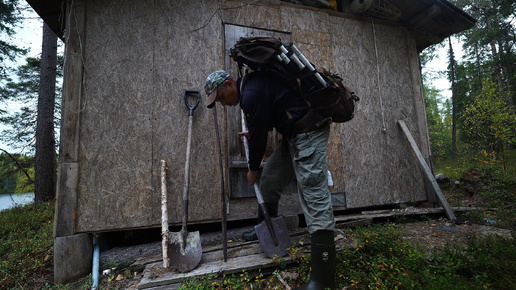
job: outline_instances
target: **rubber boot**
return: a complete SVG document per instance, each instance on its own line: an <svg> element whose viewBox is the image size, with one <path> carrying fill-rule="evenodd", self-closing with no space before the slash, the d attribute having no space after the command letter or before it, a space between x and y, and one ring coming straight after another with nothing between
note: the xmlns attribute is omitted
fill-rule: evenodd
<svg viewBox="0 0 516 290"><path fill-rule="evenodd" d="M308 283L303 285L299 289L319 290L326 289L336 289L337 287L335 277L335 267L336 253L334 241L334 231L321 230L311 234L311 277Z"/></svg>
<svg viewBox="0 0 516 290"><path fill-rule="evenodd" d="M278 203L265 203L265 206L270 217L277 217L278 213ZM241 238L245 241L253 241L258 239L256 232L256 231L253 226L253 228L251 231L243 233ZM257 220L258 218L258 223L256 224L260 224L264 219L264 216L262 211L258 205L258 215Z"/></svg>

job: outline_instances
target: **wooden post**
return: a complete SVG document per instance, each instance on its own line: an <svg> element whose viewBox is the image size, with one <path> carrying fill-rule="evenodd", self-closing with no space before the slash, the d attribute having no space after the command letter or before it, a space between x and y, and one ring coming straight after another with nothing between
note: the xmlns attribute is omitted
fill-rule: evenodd
<svg viewBox="0 0 516 290"><path fill-rule="evenodd" d="M457 219L456 218L444 195L440 189L435 178L426 162L425 161L417 145L408 128L403 120L398 120L398 123L400 126L410 144L412 149L416 156L419 162L422 167L425 174L432 186L435 191L438 198L448 218L453 221Z"/></svg>
<svg viewBox="0 0 516 290"><path fill-rule="evenodd" d="M162 239L163 261L163 268L169 268L168 247L168 238L169 234L168 225L167 197L166 176L166 162L163 160L161 160L161 205L162 219L161 217L162 223Z"/></svg>

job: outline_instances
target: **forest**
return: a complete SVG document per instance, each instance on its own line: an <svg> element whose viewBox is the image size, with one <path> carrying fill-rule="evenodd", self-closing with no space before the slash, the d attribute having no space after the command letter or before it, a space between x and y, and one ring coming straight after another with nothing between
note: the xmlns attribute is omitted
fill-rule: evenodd
<svg viewBox="0 0 516 290"><path fill-rule="evenodd" d="M515 29L515 13L516 3L507 0L485 1L472 1L456 0L451 2L461 8L477 20L476 27L451 37L463 44L457 47L452 45L451 39L447 39L440 44L427 48L420 56L422 67L434 57L436 48L443 47L447 49L447 67L442 71L450 82L451 98L443 99L440 90L432 86L432 74L424 74L424 94L433 161L438 166L449 159L466 158L478 159L487 163L495 161L505 164L508 151L515 146L516 119L514 113L514 93L516 78L515 72L516 58L514 45L516 40ZM464 53L462 58L457 58L455 53L460 50Z"/></svg>
<svg viewBox="0 0 516 290"><path fill-rule="evenodd" d="M420 54L420 60L424 82L424 94L433 165L437 169L447 162L457 160L475 160L486 164L497 163L505 167L508 157L516 144L516 128L514 102L514 91L516 87L515 18L516 2L509 0L450 0L450 2L465 11L478 21L474 28L452 36L441 43L429 47ZM36 191L46 191L35 187L42 178L55 180L58 157L62 68L63 60L61 55L56 55L57 37L49 37L48 27L44 25L42 55L55 55L53 65L54 84L44 84L39 80L48 79L41 74L49 74L46 64L41 64L46 58L27 56L27 50L9 42L10 37L16 34L19 27L24 26L24 11L31 9L25 1L11 0L0 2L0 33L2 37L0 43L0 124L4 125L0 135L0 140L9 148L0 148L0 193ZM443 50L447 51L446 60L447 67L437 72L426 69L427 64ZM449 88L438 88L434 86L435 78L445 76L449 82ZM36 194L36 199L49 200L55 195L55 183L46 186L54 189L48 196ZM50 128L39 128L37 124L42 118L51 119ZM22 104L20 110L9 111L5 105L10 102ZM43 94L54 102L50 108L41 106ZM53 172L51 176L39 174L34 164L43 164L47 167L39 172ZM51 156L45 161L36 162L39 156ZM451 90L451 97L445 97L442 90ZM36 136L47 136L47 140L37 140ZM45 36L51 41L45 48ZM38 144L44 143L46 147L38 149ZM458 51L462 57L456 57Z"/></svg>

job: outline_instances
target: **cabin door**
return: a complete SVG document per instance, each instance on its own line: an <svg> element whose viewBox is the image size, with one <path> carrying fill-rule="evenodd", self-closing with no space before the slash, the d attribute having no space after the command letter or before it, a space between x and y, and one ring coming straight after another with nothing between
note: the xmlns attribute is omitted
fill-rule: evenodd
<svg viewBox="0 0 516 290"><path fill-rule="evenodd" d="M227 143L228 167L230 198L255 197L254 189L249 184L246 177L247 171L247 163L245 155L244 146L239 137L237 132L241 132L241 120L240 106L226 107L224 112L226 121ZM234 76L238 76L238 68L236 63L230 58L229 53L230 49L241 37L260 36L271 36L278 37L287 45L290 41L290 34L274 31L263 30L254 28L231 25L225 25L225 45L224 49L225 61L225 70L230 74ZM274 129L269 135L267 149L264 158L264 162L271 155L281 136ZM294 181L290 187L284 193L297 192L296 185Z"/></svg>

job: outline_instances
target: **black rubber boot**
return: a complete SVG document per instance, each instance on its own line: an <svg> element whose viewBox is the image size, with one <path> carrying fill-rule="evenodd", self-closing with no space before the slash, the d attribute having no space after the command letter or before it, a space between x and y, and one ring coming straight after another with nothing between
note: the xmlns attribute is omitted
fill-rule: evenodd
<svg viewBox="0 0 516 290"><path fill-rule="evenodd" d="M278 213L278 203L265 203L265 206L270 217L277 217ZM256 231L253 226L253 228L251 231L243 233L241 238L245 241L253 241L258 239L256 232ZM259 206L258 207L258 215L257 220L258 218L258 224L259 224L264 220L264 216Z"/></svg>
<svg viewBox="0 0 516 290"><path fill-rule="evenodd" d="M335 265L336 253L334 241L334 231L321 230L312 234L311 239L311 277L308 283L296 289L322 290L325 289L336 289L337 287L335 277Z"/></svg>

